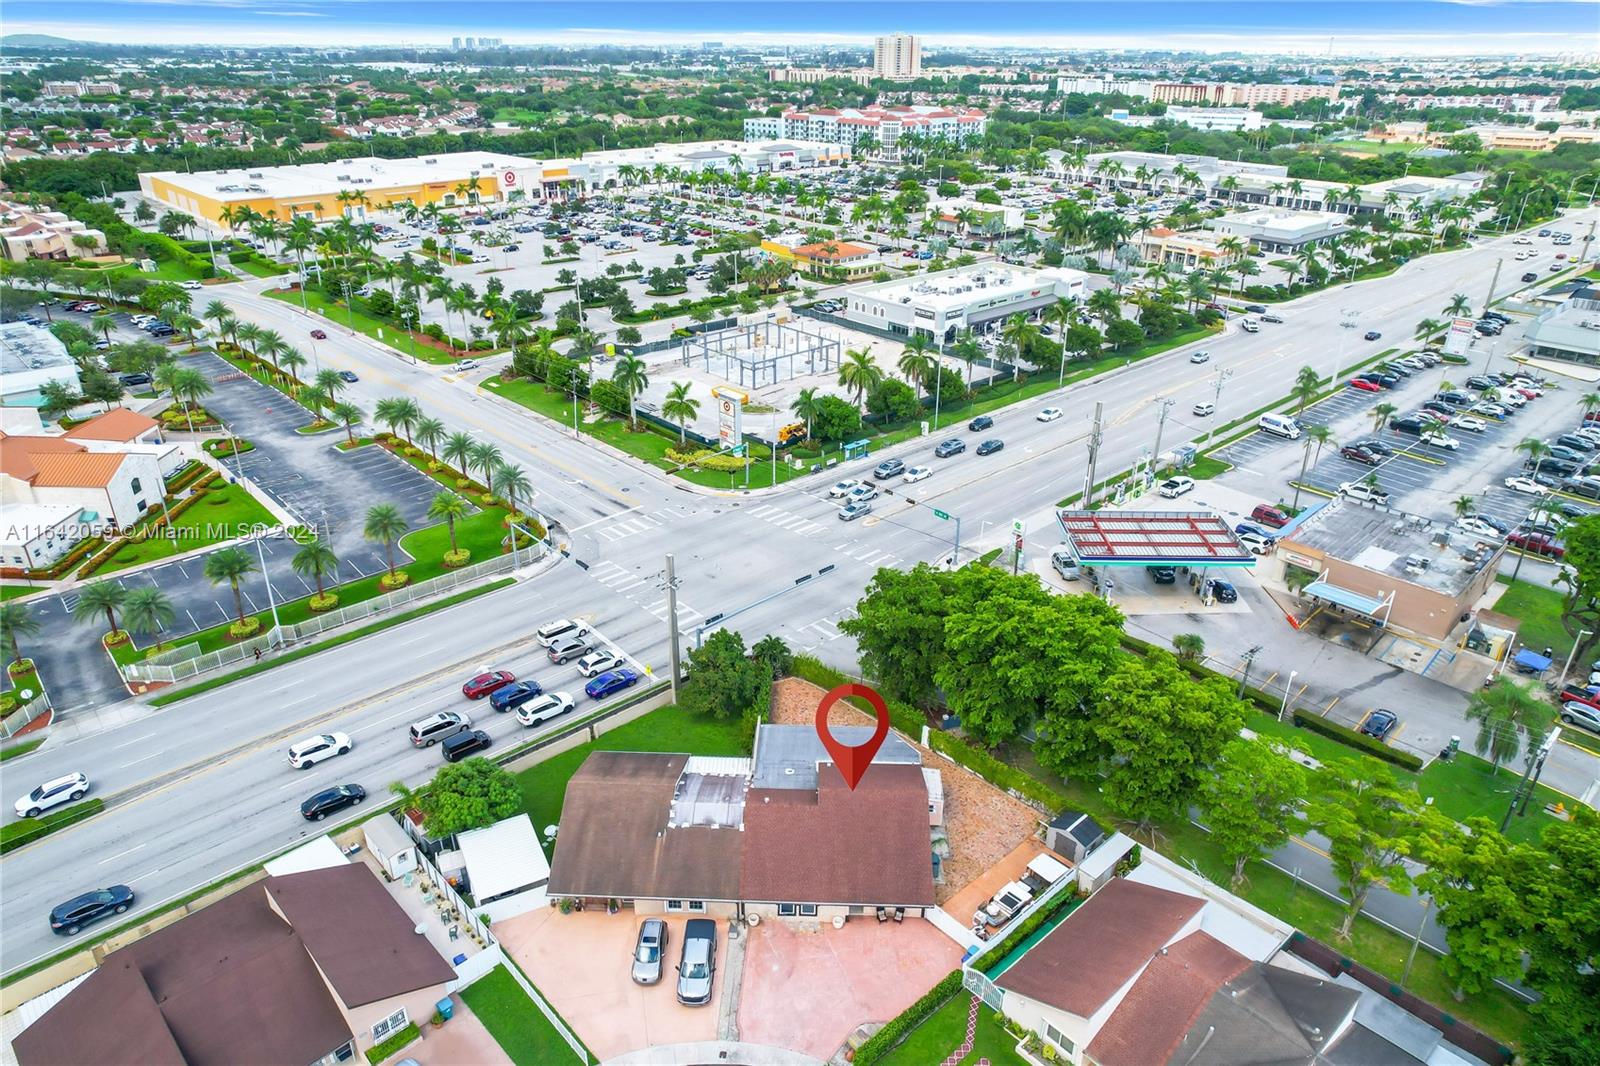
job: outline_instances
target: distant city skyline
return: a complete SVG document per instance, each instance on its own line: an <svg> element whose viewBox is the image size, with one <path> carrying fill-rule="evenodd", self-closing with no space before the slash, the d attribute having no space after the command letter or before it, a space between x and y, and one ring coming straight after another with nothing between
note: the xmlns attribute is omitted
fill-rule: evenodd
<svg viewBox="0 0 1600 1066"><path fill-rule="evenodd" d="M1550 55L1600 53L1594 0L1366 0L1197 4L1167 0L1095 4L1000 1L982 4L982 31L976 31L973 5L941 2L815 0L802 6L703 0L674 4L636 0L491 4L471 11L415 0L376 4L363 0L86 0L67 9L44 0L15 0L7 5L6 34L35 33L106 43L449 47L453 37L497 37L509 45L696 46L710 38L732 47L870 47L878 34L905 33L921 36L930 55L942 49L1002 47L1272 53L1345 56Z"/></svg>

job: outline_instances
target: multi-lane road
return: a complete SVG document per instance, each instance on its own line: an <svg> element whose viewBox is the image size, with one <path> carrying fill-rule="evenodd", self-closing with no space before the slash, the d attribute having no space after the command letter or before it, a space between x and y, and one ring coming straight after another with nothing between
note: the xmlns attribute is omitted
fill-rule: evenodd
<svg viewBox="0 0 1600 1066"><path fill-rule="evenodd" d="M475 379L411 360L254 292L254 282L214 291L240 315L308 349L313 324L330 333L315 349L320 365L357 372L352 398L369 412L378 398L409 393L430 416L496 444L536 480L539 510L555 520L572 557L511 588L156 711L136 703L105 716L116 728L66 730L71 739L4 765L5 806L39 780L81 768L110 805L103 815L8 855L0 866L7 888L0 900L0 956L7 971L61 946L46 925L49 906L79 891L125 881L151 905L302 839L315 830L298 815L298 802L321 785L354 780L377 792L394 780L421 782L440 764L437 752L412 750L404 735L407 723L441 707L466 707L459 682L484 665L502 666L537 677L547 687L581 691L573 669L539 665L531 630L553 617L583 617L619 648L662 674L666 663L665 594L658 579L666 553L676 554L681 622L689 636L708 617L722 615L752 639L771 632L842 666L854 662L853 647L835 628L879 566L907 566L948 555L954 527L931 513L934 507L963 518L963 554L997 544L1013 518L1045 513L1053 502L1083 487L1093 404L1106 405L1099 477L1120 471L1153 445L1160 399L1173 399L1162 446L1198 438L1206 427L1186 414L1195 402L1215 399L1217 373L1229 370L1214 418L1219 424L1283 396L1303 364L1328 373L1366 349L1407 345L1418 319L1437 316L1456 292L1482 303L1497 260L1512 253L1510 238L1424 259L1381 281L1335 288L1284 307L1285 324L1209 339L1210 363L1192 366L1183 348L998 414L992 431L1007 444L997 455L931 459L933 444L947 435L978 439L961 425L887 450L836 474L861 477L885 454L935 467L931 479L881 498L867 518L843 523L821 477L760 494L693 489L584 440L478 388ZM338 729L356 738L355 751L300 774L288 768L283 748L301 734ZM522 732L514 720L475 706L499 744ZM1046 404L1064 408L1063 419L1041 424L1033 415ZM1381 331L1382 341L1362 342L1366 330ZM1041 527L1035 535L1053 545L1054 533ZM1355 311L1359 329L1340 328ZM1567 223L1588 225L1587 211Z"/></svg>

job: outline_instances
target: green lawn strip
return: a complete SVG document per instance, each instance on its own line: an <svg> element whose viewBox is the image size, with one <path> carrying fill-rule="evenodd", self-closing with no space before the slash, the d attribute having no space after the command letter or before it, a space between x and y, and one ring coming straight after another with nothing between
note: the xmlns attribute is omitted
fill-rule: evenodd
<svg viewBox="0 0 1600 1066"><path fill-rule="evenodd" d="M1562 727L1561 741L1600 757L1600 738L1584 729L1568 726Z"/></svg>
<svg viewBox="0 0 1600 1066"><path fill-rule="evenodd" d="M1418 777L1417 786L1424 799L1431 798L1440 811L1459 822L1475 816L1486 817L1498 826L1522 777L1519 757L1516 768L1504 764L1492 774L1490 762L1461 751L1449 761L1434 760ZM1505 830L1509 838L1519 842L1536 844L1543 830L1558 820L1545 810L1545 806L1563 802L1569 809L1578 805L1577 801L1541 784L1535 786L1535 793L1525 815L1512 817Z"/></svg>
<svg viewBox="0 0 1600 1066"><path fill-rule="evenodd" d="M154 706L160 707L222 686L244 678L350 642L437 611L514 584L515 578L506 577L487 584L450 595L306 647L300 648L236 671L200 682L177 691L155 697L149 701Z"/></svg>
<svg viewBox="0 0 1600 1066"><path fill-rule="evenodd" d="M95 798L45 813L37 818L20 820L0 827L0 854L9 851L99 813L105 807L102 799Z"/></svg>
<svg viewBox="0 0 1600 1066"><path fill-rule="evenodd" d="M541 1066L577 1058L570 1047L502 964L460 991L461 998L516 1066Z"/></svg>
<svg viewBox="0 0 1600 1066"><path fill-rule="evenodd" d="M415 340L402 328L369 316L358 310L354 312L313 289L306 289L304 293L304 306L316 312L337 325L358 331L405 354L435 365L449 365L457 360L449 354ZM292 305L302 305L302 292L285 290L268 290L263 295Z"/></svg>
<svg viewBox="0 0 1600 1066"><path fill-rule="evenodd" d="M45 738L40 738L27 741L0 750L0 763L30 753L41 745Z"/></svg>
<svg viewBox="0 0 1600 1066"><path fill-rule="evenodd" d="M1288 742L1296 742L1322 764L1339 759L1355 759L1365 772L1375 772L1381 768L1393 773L1399 778L1410 781L1415 779L1415 775L1407 774L1405 770L1340 743L1332 738L1297 727L1289 722L1281 722L1271 715L1260 711L1251 710L1246 713L1245 727L1259 734Z"/></svg>
<svg viewBox="0 0 1600 1066"><path fill-rule="evenodd" d="M147 540L129 542L96 572L96 577L100 577L115 571L161 559L243 536L255 525L276 526L279 521L266 507L253 498L243 486L236 484L219 484L209 489L201 500L176 517L172 536L165 526Z"/></svg>
<svg viewBox="0 0 1600 1066"><path fill-rule="evenodd" d="M537 828L559 823L567 782L593 751L626 751L687 753L710 756L748 756L749 744L737 719L722 720L691 714L669 704L604 734L594 740L556 756L516 775L527 813Z"/></svg>
<svg viewBox="0 0 1600 1066"><path fill-rule="evenodd" d="M0 602L6 601L35 593L42 590L26 585L0 584Z"/></svg>
<svg viewBox="0 0 1600 1066"><path fill-rule="evenodd" d="M0 715L8 714L23 703L20 693L25 690L30 691L36 695L44 689L36 669L31 667L15 673L7 670L6 677L11 686L0 694Z"/></svg>
<svg viewBox="0 0 1600 1066"><path fill-rule="evenodd" d="M1497 580L1508 587L1493 606L1496 611L1520 619L1519 638L1522 644L1533 649L1552 648L1556 661L1563 661L1573 648L1573 639L1563 627L1560 620L1564 598L1561 592L1522 580L1511 582L1509 575L1498 575ZM1588 664L1579 664L1580 670Z"/></svg>
<svg viewBox="0 0 1600 1066"><path fill-rule="evenodd" d="M965 1040L967 1021L972 995L963 990L911 1032L902 1043L878 1061L883 1066L924 1066L945 1061ZM1021 1066L1025 1061L1014 1051L1017 1039L1004 1029L998 1015L986 1006L980 1005L973 1046L969 1054L958 1061L958 1066L974 1066L983 1059L997 1066Z"/></svg>

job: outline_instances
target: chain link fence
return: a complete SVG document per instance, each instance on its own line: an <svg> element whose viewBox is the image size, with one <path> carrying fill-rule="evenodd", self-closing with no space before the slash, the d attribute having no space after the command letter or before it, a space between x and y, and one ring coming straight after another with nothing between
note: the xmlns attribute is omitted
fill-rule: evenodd
<svg viewBox="0 0 1600 1066"><path fill-rule="evenodd" d="M261 653L332 630L404 608L410 604L448 594L455 589L541 559L550 548L541 541L514 554L503 555L339 609L315 615L302 622L272 629L254 637L215 651L200 653L198 644L191 643L120 668L125 681L132 683L177 683L224 666L254 659Z"/></svg>

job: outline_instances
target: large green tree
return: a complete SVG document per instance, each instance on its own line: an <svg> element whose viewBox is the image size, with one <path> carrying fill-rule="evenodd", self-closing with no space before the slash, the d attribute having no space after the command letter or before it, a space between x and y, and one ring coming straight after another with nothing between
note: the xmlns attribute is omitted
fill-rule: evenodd
<svg viewBox="0 0 1600 1066"><path fill-rule="evenodd" d="M432 836L443 836L486 826L519 813L522 809L521 795L515 778L506 770L486 758L474 757L442 768L431 782L420 791L419 802L427 832Z"/></svg>
<svg viewBox="0 0 1600 1066"><path fill-rule="evenodd" d="M1524 941L1529 926L1529 902L1518 892L1517 879L1527 864L1541 861L1536 848L1511 843L1487 818L1472 818L1466 823L1467 831L1452 823L1440 821L1436 832L1425 839L1418 857L1427 867L1417 876L1417 886L1431 897L1450 950L1440 960L1441 968L1452 983L1452 994L1457 1001L1488 990L1495 979L1521 976Z"/></svg>
<svg viewBox="0 0 1600 1066"><path fill-rule="evenodd" d="M944 655L945 598L950 575L924 563L907 572L887 567L879 570L856 606L856 614L839 622L838 629L855 639L863 670L890 696L909 703L925 705L932 700L935 690L934 674Z"/></svg>
<svg viewBox="0 0 1600 1066"><path fill-rule="evenodd" d="M1285 843L1297 822L1298 809L1307 792L1309 776L1304 768L1261 737L1252 739L1236 736L1223 747L1221 755L1199 786L1199 806L1211 839L1234 863L1231 886L1242 884L1247 863L1259 859Z"/></svg>
<svg viewBox="0 0 1600 1066"><path fill-rule="evenodd" d="M690 651L690 678L680 689L679 705L690 711L712 715L717 718L741 717L751 713L765 710L769 702L773 668L768 661L755 659L748 654L742 634L729 630L718 630L705 639L701 646Z"/></svg>
<svg viewBox="0 0 1600 1066"><path fill-rule="evenodd" d="M1600 516L1588 516L1574 521L1564 530L1563 538L1566 549L1563 567L1555 580L1566 588L1561 617L1562 626L1575 638L1584 634L1578 644L1574 662L1588 662L1593 658L1596 646L1600 641Z"/></svg>
<svg viewBox="0 0 1600 1066"><path fill-rule="evenodd" d="M1542 834L1543 854L1538 861L1516 866L1515 891L1533 910L1531 929L1523 941L1527 954L1526 983L1541 992L1541 1000L1532 1008L1538 1020L1524 1050L1529 1062L1542 1066L1587 1066L1600 1061L1600 815L1578 804L1571 821L1550 826Z"/></svg>
<svg viewBox="0 0 1600 1066"><path fill-rule="evenodd" d="M1399 782L1386 768L1374 765L1364 766L1351 759L1342 759L1326 764L1318 782L1319 793L1307 810L1311 825L1329 839L1329 860L1347 899L1344 916L1337 934L1346 939L1373 886L1381 881L1391 890L1404 895L1411 890L1411 876L1405 860L1418 851L1421 800L1414 788Z"/></svg>

